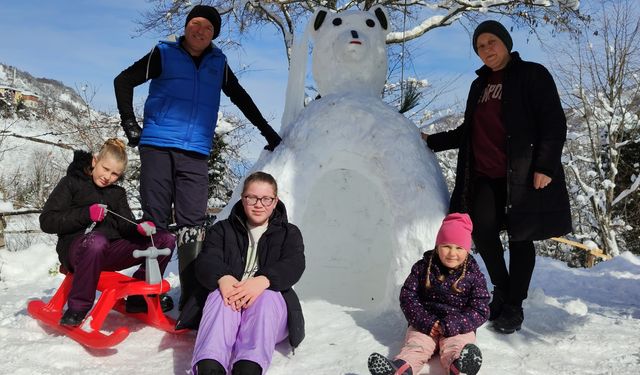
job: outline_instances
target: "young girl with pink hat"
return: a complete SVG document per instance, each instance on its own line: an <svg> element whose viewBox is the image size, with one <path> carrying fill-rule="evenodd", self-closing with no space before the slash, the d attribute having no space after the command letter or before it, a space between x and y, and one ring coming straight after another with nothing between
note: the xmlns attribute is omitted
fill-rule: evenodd
<svg viewBox="0 0 640 375"><path fill-rule="evenodd" d="M487 321L489 313L488 303L490 298L485 279L476 262L470 253L472 224L468 214L452 213L445 217L436 238L436 249L425 252L423 258L415 263L401 290L400 297L400 305L409 325L401 352L392 361L377 353L371 354L368 361L369 371L374 375L411 375L418 374L434 353L439 350L440 362L449 374L476 374L481 366L482 360L481 352L475 344L475 330Z"/></svg>

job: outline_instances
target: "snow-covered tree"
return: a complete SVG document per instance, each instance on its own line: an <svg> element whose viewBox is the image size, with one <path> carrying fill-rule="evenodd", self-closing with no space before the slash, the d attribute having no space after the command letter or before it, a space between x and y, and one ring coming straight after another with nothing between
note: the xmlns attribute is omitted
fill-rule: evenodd
<svg viewBox="0 0 640 375"><path fill-rule="evenodd" d="M219 208L224 207L230 198L230 194L235 186L239 183L240 179L249 168L248 163L242 153L243 146L248 142L250 129L242 120L234 116L225 113L220 119L217 126L212 149L210 153L209 164L209 207L214 207Z"/></svg>
<svg viewBox="0 0 640 375"><path fill-rule="evenodd" d="M625 180L619 178L623 155L632 147L637 148L640 137L640 22L636 1L621 1L611 2L602 0L600 4L600 11L594 19L564 51L566 60L562 65L560 82L566 92L563 98L569 110L568 115L569 132L565 162L569 170L570 184L574 198L577 228L575 232L597 239L605 253L615 256L620 252L619 234L632 228L619 209L637 192L640 185L640 169L637 163L627 167Z"/></svg>

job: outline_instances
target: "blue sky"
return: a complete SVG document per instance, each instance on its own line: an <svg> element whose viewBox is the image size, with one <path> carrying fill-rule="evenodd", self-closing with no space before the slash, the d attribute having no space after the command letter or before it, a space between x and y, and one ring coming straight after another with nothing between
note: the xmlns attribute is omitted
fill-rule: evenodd
<svg viewBox="0 0 640 375"><path fill-rule="evenodd" d="M73 88L88 84L97 91L92 104L100 110L115 113L116 109L112 80L118 73L148 52L164 36L149 34L134 37L137 20L141 18L140 13L151 6L144 0L69 0L63 1L27 0L4 2L0 7L0 30L3 40L0 44L0 62L14 66L35 76L58 80ZM236 72L245 67L249 68L240 78L241 83L250 94L267 119L277 130L284 104L287 75L287 64L283 46L275 28L265 27L260 31L244 37L241 50L226 51L231 66ZM464 100L470 83L474 77L473 70L480 66L479 60L471 48L467 31L459 24L430 32L411 44L415 61L415 68L407 67L407 73L429 81L444 80L462 74L446 98L450 102ZM528 33L516 30L513 34L515 49L521 51L523 58L545 62L537 41L527 42ZM142 105L147 90L146 86L136 88L136 105Z"/></svg>
<svg viewBox="0 0 640 375"><path fill-rule="evenodd" d="M139 0L84 0L64 1L30 0L5 2L0 5L0 34L4 36L0 46L0 62L14 66L35 76L58 80L73 88L88 84L97 90L93 103L96 108L110 112L117 111L113 90L113 80L116 75L145 54L160 40L166 36L149 34L135 37L136 21L141 18L140 12L150 7L147 2ZM261 35L252 35L251 40L247 39L243 50L227 51L231 67L236 71L248 66L248 71L241 76L241 82L254 99L265 116L274 122L279 118L284 102L284 93L287 77L286 59L284 49L274 32L267 30ZM136 88L136 104L142 104L147 90L146 86Z"/></svg>

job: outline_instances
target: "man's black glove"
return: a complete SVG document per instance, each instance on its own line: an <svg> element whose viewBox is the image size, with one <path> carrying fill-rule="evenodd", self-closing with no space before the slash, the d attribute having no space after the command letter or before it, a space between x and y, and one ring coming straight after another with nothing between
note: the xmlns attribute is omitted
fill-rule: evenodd
<svg viewBox="0 0 640 375"><path fill-rule="evenodd" d="M135 147L139 145L142 129L138 124L135 118L129 118L121 121L121 125L123 129L128 140L128 146Z"/></svg>
<svg viewBox="0 0 640 375"><path fill-rule="evenodd" d="M266 139L268 143L264 148L266 150L272 151L280 144L281 140L280 136L273 130L270 126L268 130L263 132L262 134Z"/></svg>

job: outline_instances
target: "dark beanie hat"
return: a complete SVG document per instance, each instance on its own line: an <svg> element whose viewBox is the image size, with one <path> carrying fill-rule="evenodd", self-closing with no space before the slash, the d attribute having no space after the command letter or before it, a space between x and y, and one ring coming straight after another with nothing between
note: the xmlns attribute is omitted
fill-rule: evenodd
<svg viewBox="0 0 640 375"><path fill-rule="evenodd" d="M219 35L221 26L221 17L217 10L213 7L204 5L195 5L189 13L186 18L185 23L185 27L191 19L198 17L202 17L206 19L213 25L214 31L212 40L214 39Z"/></svg>
<svg viewBox="0 0 640 375"><path fill-rule="evenodd" d="M513 46L513 42L511 37L509 33L505 27L500 23L496 21L492 20L488 20L479 24L476 28L474 32L472 42L474 50L476 54L478 53L476 44L478 36L484 33L490 33L498 37L505 45L508 51L510 52Z"/></svg>

